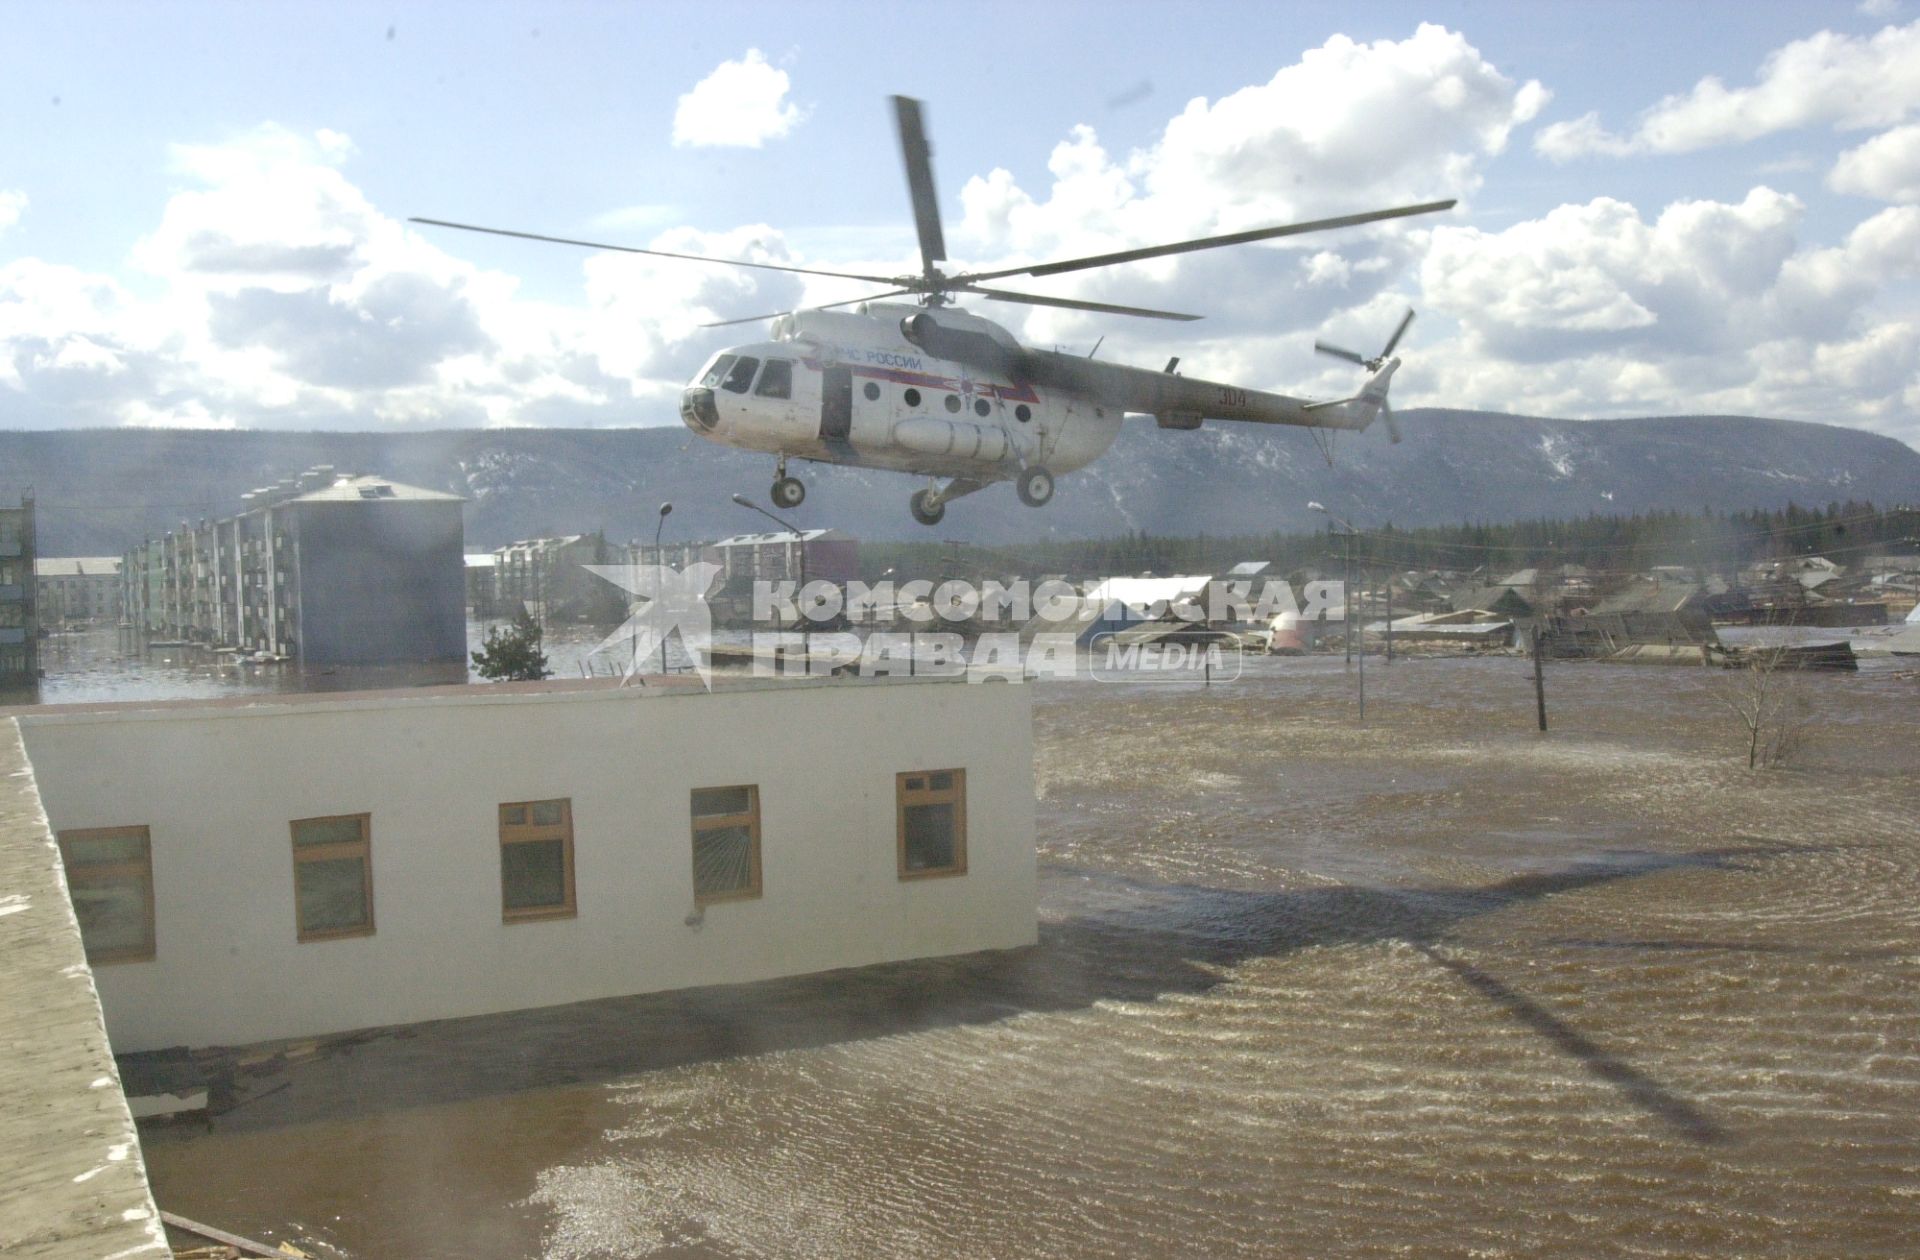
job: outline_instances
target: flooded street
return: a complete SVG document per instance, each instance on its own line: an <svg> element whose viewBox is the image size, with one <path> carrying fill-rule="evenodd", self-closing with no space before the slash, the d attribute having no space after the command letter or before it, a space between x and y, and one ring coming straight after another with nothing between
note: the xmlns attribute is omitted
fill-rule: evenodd
<svg viewBox="0 0 1920 1260"><path fill-rule="evenodd" d="M302 667L290 662L261 664L244 662L191 645L153 645L143 652L128 649L127 631L106 625L48 635L44 642L42 664L47 676L34 692L0 697L0 702L61 704L156 700L220 699L238 695L380 689L480 681L467 661L424 664ZM560 679L617 674L627 669L631 653L603 648L608 630L585 625L556 626L542 641L551 675ZM469 651L483 647L488 630L504 623L468 619L467 644ZM668 644L668 666L677 673L692 667L677 637ZM738 636L718 634L715 641L726 642Z"/></svg>
<svg viewBox="0 0 1920 1260"><path fill-rule="evenodd" d="M1549 667L1550 736L1535 733L1529 666L1516 658L1370 660L1365 728L1338 658L1259 659L1234 683L1036 684L1042 943L1032 950L381 1031L292 1056L240 1106L211 1124L148 1132L145 1153L161 1207L236 1231L343 1257L1334 1256L1908 1257L1920 1244L1920 684L1884 660L1853 674L1797 678L1814 713L1807 747L1789 770L1750 774L1719 671L1582 664Z"/></svg>

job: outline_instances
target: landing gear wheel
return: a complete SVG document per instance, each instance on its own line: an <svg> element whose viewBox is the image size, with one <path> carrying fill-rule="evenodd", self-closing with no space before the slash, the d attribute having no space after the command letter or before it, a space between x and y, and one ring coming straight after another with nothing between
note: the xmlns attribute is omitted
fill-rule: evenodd
<svg viewBox="0 0 1920 1260"><path fill-rule="evenodd" d="M1025 469L1018 477L1015 484L1016 492L1021 502L1030 507L1040 507L1049 502L1054 492L1054 478L1046 469L1036 466Z"/></svg>
<svg viewBox="0 0 1920 1260"><path fill-rule="evenodd" d="M938 524L944 518L945 504L931 503L931 491L923 489L914 493L910 498L910 512L914 519L922 525L931 527Z"/></svg>
<svg viewBox="0 0 1920 1260"><path fill-rule="evenodd" d="M774 483L769 494L775 506L784 509L796 508L802 504L806 495L806 487L798 478L782 475Z"/></svg>

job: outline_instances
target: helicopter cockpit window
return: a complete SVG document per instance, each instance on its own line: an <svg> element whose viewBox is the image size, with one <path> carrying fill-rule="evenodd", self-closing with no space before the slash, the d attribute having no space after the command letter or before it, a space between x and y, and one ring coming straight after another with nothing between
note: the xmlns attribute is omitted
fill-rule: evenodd
<svg viewBox="0 0 1920 1260"><path fill-rule="evenodd" d="M716 387L724 380L736 360L736 356L729 354L721 354L715 359L706 372L700 379L699 385L709 388Z"/></svg>
<svg viewBox="0 0 1920 1260"><path fill-rule="evenodd" d="M781 359L767 359L754 391L759 396L780 399L791 398L792 361Z"/></svg>
<svg viewBox="0 0 1920 1260"><path fill-rule="evenodd" d="M748 391L760 361L753 356L741 356L734 364L722 383L721 388L731 392L743 394Z"/></svg>

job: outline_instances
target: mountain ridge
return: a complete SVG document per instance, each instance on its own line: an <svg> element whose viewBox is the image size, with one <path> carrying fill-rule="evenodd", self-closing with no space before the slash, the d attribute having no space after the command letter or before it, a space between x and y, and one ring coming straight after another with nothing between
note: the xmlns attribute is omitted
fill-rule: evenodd
<svg viewBox="0 0 1920 1260"><path fill-rule="evenodd" d="M941 538L1005 544L1031 537L1228 534L1316 528L1325 521L1305 506L1315 499L1358 524L1402 526L1705 508L1731 510L1855 499L1887 505L1920 501L1920 453L1892 438L1834 425L1740 416L1660 416L1574 421L1451 409L1410 409L1397 413L1407 440L1391 447L1382 432L1338 435L1331 467L1305 429L1210 423L1198 431L1164 431L1142 418L1130 418L1113 450L1087 469L1061 477L1055 501L1042 510L1024 508L1003 485L954 502L943 525L927 531L907 518L906 500L918 479L871 470L797 464L810 495L789 517L805 527L833 526L864 538ZM605 529L612 538L652 537L659 502L674 500L668 539L709 538L766 527L766 521L728 502L734 492L764 503L773 459L714 446L675 426L650 428L427 430L388 432L144 429L0 430L0 496L34 488L40 508L40 550L45 555L112 554L184 521L232 515L244 492L320 463L468 496L468 547L494 547L524 536Z"/></svg>

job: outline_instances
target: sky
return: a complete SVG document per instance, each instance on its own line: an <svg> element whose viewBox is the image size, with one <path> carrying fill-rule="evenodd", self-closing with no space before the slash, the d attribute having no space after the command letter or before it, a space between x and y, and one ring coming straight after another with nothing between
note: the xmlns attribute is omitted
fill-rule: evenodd
<svg viewBox="0 0 1920 1260"><path fill-rule="evenodd" d="M1461 205L1440 215L1030 282L1031 290L1203 314L1187 325L979 302L970 306L1027 341L1155 367L1177 353L1188 375L1323 397L1353 393L1358 370L1311 351L1316 336L1372 353L1411 306L1395 402L1571 418L1666 414L1749 414L1833 422L1920 442L1920 0L1775 4L1305 3L731 4L39 4L8 5L0 48L0 428L159 426L356 429L677 424L678 389L716 349L763 334L699 324L860 296L863 285L492 238L407 223L420 215L644 247L889 275L918 268L888 94L923 98L952 268L995 268L1449 197Z"/></svg>

